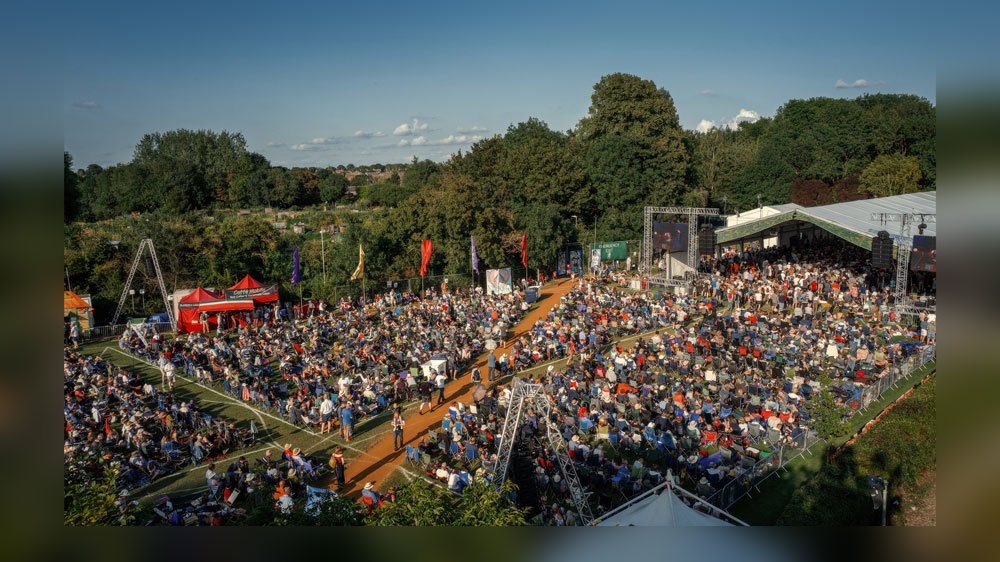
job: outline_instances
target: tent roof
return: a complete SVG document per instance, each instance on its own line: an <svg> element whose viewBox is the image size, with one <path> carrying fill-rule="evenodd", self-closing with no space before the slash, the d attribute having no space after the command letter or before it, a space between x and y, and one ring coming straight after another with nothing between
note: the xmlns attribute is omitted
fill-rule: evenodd
<svg viewBox="0 0 1000 562"><path fill-rule="evenodd" d="M228 288L227 290L250 289L264 287L266 286L253 278L248 274L238 282L234 285Z"/></svg>
<svg viewBox="0 0 1000 562"><path fill-rule="evenodd" d="M216 312L223 311L250 310L254 310L254 303L253 299L227 299L221 300L202 302L197 309L200 312Z"/></svg>
<svg viewBox="0 0 1000 562"><path fill-rule="evenodd" d="M626 509L600 522L597 526L733 526L729 523L688 506L667 487L661 493L652 495L635 503Z"/></svg>
<svg viewBox="0 0 1000 562"><path fill-rule="evenodd" d="M80 297L74 291L64 291L64 310L71 309L90 308L90 305Z"/></svg>
<svg viewBox="0 0 1000 562"><path fill-rule="evenodd" d="M195 290L181 298L179 302L187 304L198 303L209 301L221 300L222 296L208 291L198 286Z"/></svg>
<svg viewBox="0 0 1000 562"><path fill-rule="evenodd" d="M867 249L871 249L871 241L880 230L886 229L893 238L898 240L898 223L889 223L885 225L871 219L872 213L917 213L936 214L936 191L931 191L840 203L808 208L795 208L754 221L716 230L718 243L724 243L751 236L786 222L797 220L812 223L842 238ZM928 236L936 236L936 222L928 224L924 234Z"/></svg>

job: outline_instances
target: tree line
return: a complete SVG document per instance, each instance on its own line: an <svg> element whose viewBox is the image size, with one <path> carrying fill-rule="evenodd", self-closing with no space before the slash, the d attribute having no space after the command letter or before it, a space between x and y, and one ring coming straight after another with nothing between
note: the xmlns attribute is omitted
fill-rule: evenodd
<svg viewBox="0 0 1000 562"><path fill-rule="evenodd" d="M365 245L367 276L374 280L415 276L420 262L420 239L432 239L436 247L430 266L434 273L470 272L470 236L475 236L481 267L520 267L520 236L528 232L529 267L550 271L567 244L640 238L643 205L715 206L731 211L787 202L802 193L842 199L935 189L936 109L927 100L911 95L874 94L851 99L818 98L788 101L773 117L706 132L683 130L671 94L649 80L621 73L605 76L594 86L589 110L572 131L556 131L536 117L510 126L505 132L480 141L441 164L425 160L398 167L390 178L377 181L362 173L350 181L335 168L287 168L272 166L262 155L249 151L240 133L180 130L146 135L136 147L132 161L107 168L92 165L74 172L69 153L65 162L68 272L82 275L93 292L125 275L109 264L109 250L96 233L112 222L122 231L154 233L156 243L173 245L165 270L182 286L232 283L241 272L251 272L274 282L289 275L291 248L302 246L308 292L329 297L330 286L345 285L357 262L359 242ZM280 235L259 215L209 219L220 210L247 207L293 208L347 202L360 212L341 217L347 229L336 242L325 241L328 280L320 285L314 280L322 246L316 235ZM347 194L352 183L358 196Z"/></svg>

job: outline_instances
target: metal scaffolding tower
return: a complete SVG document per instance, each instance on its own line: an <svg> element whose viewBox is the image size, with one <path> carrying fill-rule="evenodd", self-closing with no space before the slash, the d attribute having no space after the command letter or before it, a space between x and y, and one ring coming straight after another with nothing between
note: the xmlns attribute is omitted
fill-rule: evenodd
<svg viewBox="0 0 1000 562"><path fill-rule="evenodd" d="M587 498L589 494L584 491L572 461L568 454L566 443L555 424L550 419L553 413L553 403L541 384L530 383L522 379L514 378L512 392L499 442L497 460L493 468L495 485L499 487L505 481L513 449L521 423L526 404L538 409L545 427L545 435L553 453L557 458L563 477L567 484L571 498L584 525L589 525L593 518Z"/></svg>
<svg viewBox="0 0 1000 562"><path fill-rule="evenodd" d="M693 276L687 276L682 280L675 280L665 273L655 277L650 274L652 270L652 258L653 216L659 214L688 215L688 241L687 264L697 276L698 256L698 216L718 216L720 211L716 208L668 207L646 206L644 210L644 231L642 247L642 267L645 274L649 276L650 283L665 286L689 286Z"/></svg>
<svg viewBox="0 0 1000 562"><path fill-rule="evenodd" d="M913 221L919 219L922 227L927 222L936 223L936 214L920 213L889 213L877 212L871 214L871 221L879 221L883 225L888 222L900 222L900 232L896 247L896 271L895 284L893 292L894 309L900 314L917 315L922 309L911 304L907 290L908 274L910 257L912 249L912 237L911 233Z"/></svg>
<svg viewBox="0 0 1000 562"><path fill-rule="evenodd" d="M133 261L116 310L110 325L116 325L119 318L133 281L144 250L148 247L163 301L169 318L172 329L176 331L176 320L171 306L168 300L168 297L158 260L152 240L147 237L141 241Z"/></svg>

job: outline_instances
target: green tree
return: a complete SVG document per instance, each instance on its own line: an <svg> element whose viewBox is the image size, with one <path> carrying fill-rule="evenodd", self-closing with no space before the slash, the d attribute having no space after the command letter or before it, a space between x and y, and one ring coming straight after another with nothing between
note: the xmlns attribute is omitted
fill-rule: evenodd
<svg viewBox="0 0 1000 562"><path fill-rule="evenodd" d="M79 179L76 173L72 169L73 159L69 153L64 151L64 222L70 222L76 219L79 213L79 204L80 194L78 186Z"/></svg>
<svg viewBox="0 0 1000 562"><path fill-rule="evenodd" d="M907 193L913 193L921 190L921 176L920 163L917 157L898 154L883 154L874 159L862 172L860 178L860 188L875 197L883 197Z"/></svg>
<svg viewBox="0 0 1000 562"><path fill-rule="evenodd" d="M611 178L610 169L625 169L624 165L615 161L615 154L629 161L635 170L630 173L631 179L627 183L630 193L642 193L642 204L658 205L677 204L687 189L688 170L690 155L673 101L669 93L652 82L632 75L619 73L605 76L595 85L588 114L577 126L577 133L582 141L591 145L604 141L604 145L598 145L596 156L588 150L588 172L597 174L589 179L595 184L597 201L602 205L607 204L599 193L615 191L607 185ZM638 224L630 220L628 228L638 235Z"/></svg>
<svg viewBox="0 0 1000 562"><path fill-rule="evenodd" d="M397 500L375 510L366 520L367 524L374 526L511 526L524 524L525 510L516 506L507 496L516 487L508 480L499 492L487 481L477 481L464 489L462 495L457 497L442 487L420 480L414 480L400 487L397 493Z"/></svg>
<svg viewBox="0 0 1000 562"><path fill-rule="evenodd" d="M67 483L64 488L64 521L65 525L84 526L118 526L135 524L144 514L144 509L132 502L120 502L115 484L118 474L113 468L106 468L101 478L79 483Z"/></svg>

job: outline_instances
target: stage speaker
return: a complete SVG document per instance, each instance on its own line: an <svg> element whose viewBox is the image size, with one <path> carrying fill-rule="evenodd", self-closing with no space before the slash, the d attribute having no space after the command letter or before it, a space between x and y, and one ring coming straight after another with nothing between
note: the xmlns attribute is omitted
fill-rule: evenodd
<svg viewBox="0 0 1000 562"><path fill-rule="evenodd" d="M716 237L715 231L713 225L709 224L701 224L698 236L698 243L699 255L714 255L715 251Z"/></svg>
<svg viewBox="0 0 1000 562"><path fill-rule="evenodd" d="M894 242L887 231L884 230L879 232L872 242L872 267L878 269L888 269L892 268Z"/></svg>

